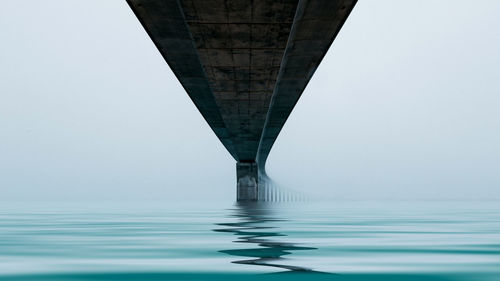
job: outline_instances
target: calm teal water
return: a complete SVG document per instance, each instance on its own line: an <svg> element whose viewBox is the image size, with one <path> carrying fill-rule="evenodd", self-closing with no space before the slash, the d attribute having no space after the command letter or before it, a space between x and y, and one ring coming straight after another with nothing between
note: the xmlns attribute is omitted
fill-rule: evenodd
<svg viewBox="0 0 500 281"><path fill-rule="evenodd" d="M239 280L468 280L500 280L500 204L496 202L353 202L294 203L238 205L230 202L213 204L186 203L180 204L76 204L10 204L0 206L0 280Z"/></svg>

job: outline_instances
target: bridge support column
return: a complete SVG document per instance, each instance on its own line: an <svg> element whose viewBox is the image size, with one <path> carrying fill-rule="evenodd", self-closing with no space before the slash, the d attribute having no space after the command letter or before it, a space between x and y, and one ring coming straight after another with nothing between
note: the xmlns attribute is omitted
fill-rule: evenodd
<svg viewBox="0 0 500 281"><path fill-rule="evenodd" d="M258 166L256 162L239 162L236 164L237 172L237 201L257 201L259 198L259 171Z"/></svg>

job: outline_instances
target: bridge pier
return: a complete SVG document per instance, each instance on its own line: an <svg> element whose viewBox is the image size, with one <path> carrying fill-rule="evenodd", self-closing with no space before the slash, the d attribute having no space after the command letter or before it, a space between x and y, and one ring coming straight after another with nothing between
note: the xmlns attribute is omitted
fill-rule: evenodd
<svg viewBox="0 0 500 281"><path fill-rule="evenodd" d="M255 201L259 200L259 186L260 182L259 175L259 168L257 162L237 162L236 166L237 172L237 201Z"/></svg>

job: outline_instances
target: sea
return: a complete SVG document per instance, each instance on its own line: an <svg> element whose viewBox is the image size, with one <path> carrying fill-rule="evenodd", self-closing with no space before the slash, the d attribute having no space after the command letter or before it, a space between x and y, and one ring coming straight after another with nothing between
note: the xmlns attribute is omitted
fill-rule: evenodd
<svg viewBox="0 0 500 281"><path fill-rule="evenodd" d="M500 280L500 201L380 201L328 201L241 203L231 201L211 202L96 202L10 203L0 205L0 280L25 281L114 280L156 280L307 280L332 280L443 281L447 280L480 281Z"/></svg>

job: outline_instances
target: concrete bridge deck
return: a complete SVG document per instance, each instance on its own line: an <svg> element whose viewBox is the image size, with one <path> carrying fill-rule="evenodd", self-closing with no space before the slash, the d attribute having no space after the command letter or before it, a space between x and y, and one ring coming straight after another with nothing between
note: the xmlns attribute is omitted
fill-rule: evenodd
<svg viewBox="0 0 500 281"><path fill-rule="evenodd" d="M287 119L305 88L354 6L357 0L166 0L126 0L198 109L222 143L237 162L238 200L256 200L265 199L265 163L273 145Z"/></svg>

